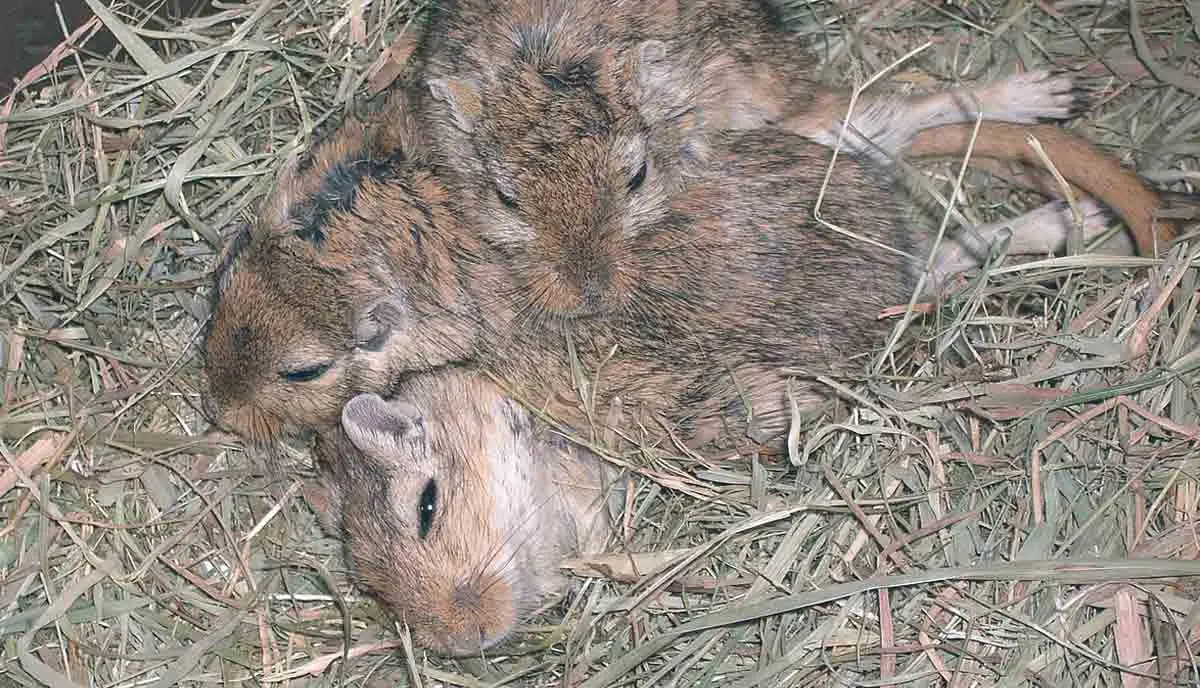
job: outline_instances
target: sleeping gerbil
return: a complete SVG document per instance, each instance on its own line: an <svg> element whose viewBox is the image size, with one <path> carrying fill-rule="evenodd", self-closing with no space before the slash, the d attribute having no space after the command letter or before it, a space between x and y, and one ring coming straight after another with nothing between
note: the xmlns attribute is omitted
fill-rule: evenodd
<svg viewBox="0 0 1200 688"><path fill-rule="evenodd" d="M838 141L851 94L823 87L814 80L815 62L795 36L782 28L767 1L705 0L698 2L595 0L494 1L465 0L440 4L416 58L428 91L418 94L419 113L453 193L463 200L464 216L495 249L498 261L534 296L529 305L556 317L587 317L612 307L629 287L628 271L605 247L657 228L675 192L708 172L724 131L774 130L831 145ZM1071 116L1077 105L1072 79L1037 71L988 86L907 99L867 94L848 120L847 151L886 160L904 151L923 129L985 118L1027 123ZM1068 179L1101 198L1130 223L1142 252L1155 248L1154 196L1137 177L1110 160L1100 167L1092 163L1102 157L1077 138L1063 137L1054 127L1040 127L1042 135L1055 140L1048 153ZM1007 135L991 139L986 131L974 145L975 155L1014 158L1042 165L1019 131L999 129ZM910 152L944 154L948 139L963 153L972 145L959 126L947 140L930 131Z"/></svg>

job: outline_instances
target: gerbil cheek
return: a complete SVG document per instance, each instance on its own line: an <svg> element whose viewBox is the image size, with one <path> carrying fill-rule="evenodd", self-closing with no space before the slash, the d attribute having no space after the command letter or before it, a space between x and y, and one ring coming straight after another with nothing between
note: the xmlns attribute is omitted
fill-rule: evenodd
<svg viewBox="0 0 1200 688"><path fill-rule="evenodd" d="M488 224L484 235L495 247L503 252L509 252L523 249L535 240L535 229L520 218L507 213L497 213Z"/></svg>
<svg viewBox="0 0 1200 688"><path fill-rule="evenodd" d="M631 195L627 200L627 212L623 220L622 230L625 238L636 238L644 235L652 229L666 215L668 206L668 198L656 180L651 180L646 183L639 193Z"/></svg>

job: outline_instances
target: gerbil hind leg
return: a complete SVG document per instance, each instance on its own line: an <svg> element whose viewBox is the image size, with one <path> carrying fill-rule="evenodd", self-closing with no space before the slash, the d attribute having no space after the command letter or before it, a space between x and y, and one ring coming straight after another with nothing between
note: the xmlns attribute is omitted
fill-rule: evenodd
<svg viewBox="0 0 1200 688"><path fill-rule="evenodd" d="M928 293L936 292L953 276L982 265L994 245L1007 233L1011 234L1007 254L1012 255L1043 255L1056 252L1063 247L1077 221L1068 203L1056 200L1009 220L983 224L963 231L953 239L947 238L939 245L931 267L926 289ZM1090 242L1108 231L1111 216L1103 206L1088 197L1078 203L1083 241ZM1120 233L1104 245L1104 252L1128 255L1133 252L1133 247L1126 235Z"/></svg>
<svg viewBox="0 0 1200 688"><path fill-rule="evenodd" d="M832 113L837 118L832 127L817 131L799 132L824 145L835 147L841 135L843 149L864 153L884 163L889 162L910 145L914 137L922 130L945 125L973 122L978 117L988 120L1015 123L1032 123L1049 119L1066 119L1078 114L1082 96L1071 77L1043 70L1015 75L982 87L960 88L924 96L904 97L890 94L867 97L856 105L843 134L844 113Z"/></svg>

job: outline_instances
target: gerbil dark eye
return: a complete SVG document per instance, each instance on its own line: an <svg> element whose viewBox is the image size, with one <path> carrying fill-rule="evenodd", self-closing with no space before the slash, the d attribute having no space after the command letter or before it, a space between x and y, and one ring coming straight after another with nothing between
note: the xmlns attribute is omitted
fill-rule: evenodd
<svg viewBox="0 0 1200 688"><path fill-rule="evenodd" d="M434 480L430 479L426 484L420 496L418 507L418 531L419 537L423 540L427 537L431 528L437 505L437 486Z"/></svg>
<svg viewBox="0 0 1200 688"><path fill-rule="evenodd" d="M513 196L506 193L502 189L497 189L497 195L502 204L511 209L516 209L518 205L517 199Z"/></svg>
<svg viewBox="0 0 1200 688"><path fill-rule="evenodd" d="M279 374L281 378L288 382L295 383L299 383L311 381L320 377L330 369L332 364L328 363L324 363L312 367L289 371L284 371Z"/></svg>
<svg viewBox="0 0 1200 688"><path fill-rule="evenodd" d="M629 192L636 192L644 183L647 172L647 163L644 161L634 176L629 182L628 187Z"/></svg>

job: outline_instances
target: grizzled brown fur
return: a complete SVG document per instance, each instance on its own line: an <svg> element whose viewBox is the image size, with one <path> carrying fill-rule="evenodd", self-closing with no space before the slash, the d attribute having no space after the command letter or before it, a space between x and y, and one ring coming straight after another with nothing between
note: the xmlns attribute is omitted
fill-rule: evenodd
<svg viewBox="0 0 1200 688"><path fill-rule="evenodd" d="M386 182L362 175L352 204L333 202L319 240L297 235L294 222L264 228L243 245L228 269L205 348L212 403L225 426L264 442L288 429L329 427L352 392L386 392L403 373L455 361L473 361L495 372L525 398L581 421L569 393L568 337L586 369L599 372L597 404L603 409L613 398L684 424L683 433L699 442L716 436L728 420L738 432L752 408L757 436L784 428L782 365L829 369L874 346L881 328L873 314L909 296L915 271L905 257L838 234L812 220L812 204L823 177L828 149L782 133L731 133L714 143L711 172L667 202L655 232L627 236L603 248L626 265L629 293L606 315L583 319L558 319L528 306L525 286L496 265L496 250L460 219L463 200L446 191L415 148L386 151ZM886 176L870 167L845 158L839 162L822 209L827 220L911 255L920 252L920 239L900 223L900 212ZM281 186L272 202L281 206L293 187ZM343 145L338 150L374 150L369 146Z"/></svg>
<svg viewBox="0 0 1200 688"><path fill-rule="evenodd" d="M772 5L764 0L643 0L452 0L440 4L417 55L419 77L428 87L413 94L422 126L427 126L445 179L464 202L464 216L497 251L497 260L527 292L527 306L558 317L586 317L614 309L632 290L627 268L613 259L610 247L658 226L672 194L706 171L725 131L773 129L832 145L847 113L851 93L824 88L813 78L815 62L796 35L782 28ZM1081 104L1069 78L1059 78L1061 107L1026 109L1006 98L1017 91L966 91L906 99L876 94L863 95L849 121L856 129L845 142L851 151L886 158L902 152L916 139L911 154L947 154L946 139L954 142L955 155L972 148L975 157L1016 158L1040 167L1041 159L1025 141L1030 132L1048 141L1049 155L1066 178L1108 203L1131 225L1142 252L1153 252L1156 237L1170 237L1172 230L1154 222L1157 197L1135 176L1079 139L1052 127L996 126L973 143L965 135L977 106L985 118L1026 123L1074 115ZM943 140L938 129L920 131L946 123L953 134Z"/></svg>
<svg viewBox="0 0 1200 688"><path fill-rule="evenodd" d="M368 126L352 122L331 141L315 150L308 164L285 171L254 225L243 227L227 246L219 265L214 303L203 346L206 372L205 406L218 424L258 443L334 424L343 404L355 391L385 391L400 373L462 359L470 352L476 307L462 283L455 250L468 248L464 237L426 229L453 224L444 189L431 178L423 162L405 157L417 148L400 136L408 127L394 107Z"/></svg>

